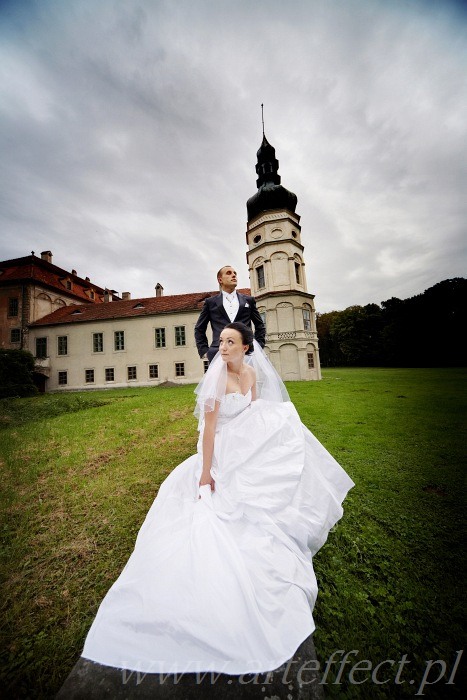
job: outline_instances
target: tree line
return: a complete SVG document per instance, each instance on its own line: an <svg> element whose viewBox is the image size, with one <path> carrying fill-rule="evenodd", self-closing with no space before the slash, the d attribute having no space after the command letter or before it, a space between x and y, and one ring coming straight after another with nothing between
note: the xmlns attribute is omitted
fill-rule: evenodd
<svg viewBox="0 0 467 700"><path fill-rule="evenodd" d="M466 366L467 356L464 344L464 337L467 326L467 278L454 278L441 281L418 295L404 300L393 297L380 305L373 303L362 306L352 306L342 311L334 311L317 315L317 327L322 367L350 366L436 367L445 366Z"/></svg>

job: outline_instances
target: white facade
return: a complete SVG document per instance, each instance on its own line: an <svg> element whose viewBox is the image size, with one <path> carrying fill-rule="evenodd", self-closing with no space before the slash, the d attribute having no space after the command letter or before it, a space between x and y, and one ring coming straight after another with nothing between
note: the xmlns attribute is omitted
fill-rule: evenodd
<svg viewBox="0 0 467 700"><path fill-rule="evenodd" d="M34 326L30 329L29 348L35 356L46 355L36 360L36 367L41 369L47 377L47 391L59 391L157 385L164 382L170 382L182 384L200 382L206 366L199 357L194 340L194 329L200 310L188 312L161 314L115 319Z"/></svg>
<svg viewBox="0 0 467 700"><path fill-rule="evenodd" d="M299 215L285 210L264 212L249 222L246 234L248 246L247 256L252 294L256 299L258 309L265 319L267 335L266 348L271 361L283 380L321 380L314 296L307 292L307 286Z"/></svg>

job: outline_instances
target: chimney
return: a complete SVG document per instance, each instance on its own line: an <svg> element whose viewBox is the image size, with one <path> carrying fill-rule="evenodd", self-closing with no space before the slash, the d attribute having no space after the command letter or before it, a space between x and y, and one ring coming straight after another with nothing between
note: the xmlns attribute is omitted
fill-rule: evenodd
<svg viewBox="0 0 467 700"><path fill-rule="evenodd" d="M158 282L155 288L156 293L156 297L162 297L163 295L163 290L164 292L162 285L159 283Z"/></svg>
<svg viewBox="0 0 467 700"><path fill-rule="evenodd" d="M45 251L41 252L41 259L46 261L50 263L52 263L52 252L50 251Z"/></svg>
<svg viewBox="0 0 467 700"><path fill-rule="evenodd" d="M107 289L105 289L104 294L104 302L112 302L113 298L112 291Z"/></svg>
<svg viewBox="0 0 467 700"><path fill-rule="evenodd" d="M122 292L122 300L130 300L131 298L131 292Z"/></svg>
<svg viewBox="0 0 467 700"><path fill-rule="evenodd" d="M75 276L77 275L77 271L74 269L72 269L72 273L71 274Z"/></svg>

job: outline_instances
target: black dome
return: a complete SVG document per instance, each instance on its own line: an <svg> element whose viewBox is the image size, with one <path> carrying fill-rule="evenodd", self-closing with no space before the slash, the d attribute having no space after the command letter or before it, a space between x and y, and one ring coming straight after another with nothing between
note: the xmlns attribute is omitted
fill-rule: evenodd
<svg viewBox="0 0 467 700"><path fill-rule="evenodd" d="M272 183L266 183L260 187L256 194L249 198L247 202L248 221L264 211L275 209L286 209L295 213L297 202L297 196L281 185L275 185Z"/></svg>
<svg viewBox="0 0 467 700"><path fill-rule="evenodd" d="M270 145L265 136L263 134L263 141L257 153L257 158L256 171L258 178L256 182L258 189L257 193L250 198L247 202L248 221L264 211L275 209L287 209L294 213L297 203L297 199L296 195L285 188L280 184L281 178L278 173L279 163L275 156L275 151L274 147Z"/></svg>

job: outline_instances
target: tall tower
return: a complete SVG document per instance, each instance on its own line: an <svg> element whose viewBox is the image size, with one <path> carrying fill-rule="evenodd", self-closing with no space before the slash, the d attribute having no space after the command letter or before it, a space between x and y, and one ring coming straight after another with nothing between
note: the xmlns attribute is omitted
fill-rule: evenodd
<svg viewBox="0 0 467 700"><path fill-rule="evenodd" d="M256 183L258 190L247 202L248 220L246 238L248 247L247 260L249 268L251 292L255 296L258 309L265 321L267 334L266 349L271 361L283 380L317 380L321 378L314 300L314 295L308 293L305 273L304 250L301 240L300 216L295 213L298 197L281 185L281 178L278 173L279 163L275 156L275 150L266 139L263 129L263 139L257 154L256 172L258 176Z"/></svg>

